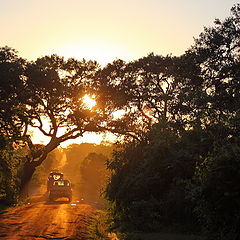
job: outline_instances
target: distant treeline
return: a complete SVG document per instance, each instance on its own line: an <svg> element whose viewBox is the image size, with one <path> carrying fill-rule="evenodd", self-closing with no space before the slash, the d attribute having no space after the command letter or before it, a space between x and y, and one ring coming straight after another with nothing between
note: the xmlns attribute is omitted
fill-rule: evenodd
<svg viewBox="0 0 240 240"><path fill-rule="evenodd" d="M0 115L1 135L0 189L5 191L5 199L13 199L11 194L23 193L37 166L42 164L50 152L66 140L82 136L84 132L104 132L109 131L125 137L119 139L118 147L108 165L111 175L106 190L106 197L112 206L113 228L123 231L158 231L167 226L184 226L188 229L204 232L208 239L238 239L240 222L240 143L239 139L240 121L240 4L232 7L231 15L223 21L216 19L213 27L205 28L193 45L181 56L160 56L152 54L131 62L117 60L101 68L96 62L63 58L56 55L41 58L32 63L20 58L14 50L6 47L0 49L0 87L1 109ZM33 144L27 130L29 126L36 127L45 135L49 137L49 143L43 146ZM86 93L95 95L97 105L92 109L88 109L81 103L81 99ZM17 174L19 180L8 184L15 190L8 193L4 188L6 181L10 181ZM121 109L126 113L116 119L112 113ZM90 155L87 162L96 159L96 155ZM46 128L43 119L48 119L50 125ZM61 136L60 128L66 130Z"/></svg>
<svg viewBox="0 0 240 240"><path fill-rule="evenodd" d="M58 148L49 153L45 161L38 167L33 176L30 185L30 193L33 193L37 191L43 194L47 191L46 184L49 174L52 170L57 169L64 174L64 178L70 180L73 188L74 197L79 200L89 203L95 203L101 206L104 202L103 192L106 186L107 180L111 172L107 168L107 162L111 157L114 148L114 144L108 144L104 143L100 144L84 143L79 144L72 144L65 148Z"/></svg>

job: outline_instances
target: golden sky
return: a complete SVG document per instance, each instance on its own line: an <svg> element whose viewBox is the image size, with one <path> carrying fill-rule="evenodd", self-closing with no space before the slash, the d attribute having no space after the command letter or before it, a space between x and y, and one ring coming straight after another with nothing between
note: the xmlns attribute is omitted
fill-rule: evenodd
<svg viewBox="0 0 240 240"><path fill-rule="evenodd" d="M6 0L0 0L0 25L1 29L0 46L8 45L18 50L20 55L28 59L34 60L38 57L54 53L68 57L83 58L96 60L103 64L110 62L117 58L128 60L136 59L144 56L151 52L163 55L169 54L178 55L182 54L193 42L193 36L197 37L199 33L203 30L203 26L211 26L216 17L222 19L229 15L230 9L237 0L231 0L123 0L119 1L111 0Z"/></svg>
<svg viewBox="0 0 240 240"><path fill-rule="evenodd" d="M223 19L230 14L230 8L239 1L235 0L120 0L122 1L109 0L0 0L0 26L1 32L0 43L0 47L9 46L14 48L19 51L20 56L30 60L34 60L39 57L55 53L67 57L83 58L97 60L100 64L104 65L118 58L128 61L145 56L151 52L162 55L170 54L179 55L183 53L193 42L193 37L197 37L203 29L204 26L212 26L215 18ZM98 143L102 140L102 136L90 134L78 140L78 142L85 141ZM41 137L34 131L35 140L45 142L44 138Z"/></svg>

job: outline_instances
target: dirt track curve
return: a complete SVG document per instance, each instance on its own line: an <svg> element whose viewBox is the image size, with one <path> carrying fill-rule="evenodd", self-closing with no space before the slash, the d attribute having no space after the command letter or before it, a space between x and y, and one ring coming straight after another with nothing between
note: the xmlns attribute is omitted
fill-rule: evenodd
<svg viewBox="0 0 240 240"><path fill-rule="evenodd" d="M0 239L13 240L33 240L52 239L75 240L87 240L87 227L91 221L93 214L94 216L95 209L87 204L82 204L77 201L73 201L70 203L63 201L49 202L42 197L34 197L29 203L25 205L4 213L0 214Z"/></svg>

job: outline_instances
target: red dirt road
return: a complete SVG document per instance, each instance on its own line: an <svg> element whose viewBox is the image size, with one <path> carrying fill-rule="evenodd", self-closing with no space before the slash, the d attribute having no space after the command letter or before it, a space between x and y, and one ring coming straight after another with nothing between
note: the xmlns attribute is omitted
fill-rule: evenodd
<svg viewBox="0 0 240 240"><path fill-rule="evenodd" d="M40 197L25 205L4 213L0 214L0 239L13 240L32 240L53 239L76 240L87 240L87 227L91 221L95 211L90 205L85 204L81 204L78 202L74 202L69 203L61 201L49 202Z"/></svg>

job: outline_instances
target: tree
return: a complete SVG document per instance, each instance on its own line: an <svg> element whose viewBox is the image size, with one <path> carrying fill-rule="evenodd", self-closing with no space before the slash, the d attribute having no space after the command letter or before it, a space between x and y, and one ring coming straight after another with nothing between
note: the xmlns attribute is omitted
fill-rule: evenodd
<svg viewBox="0 0 240 240"><path fill-rule="evenodd" d="M26 86L26 80L25 75L27 62L18 56L17 52L13 49L8 47L0 48L0 169L1 179L0 188L3 193L3 198L6 203L11 204L17 202L18 198L19 190L20 176L23 158L26 153L25 149L20 147L26 140L28 138L27 131L30 119L27 117L29 112L25 105L23 103L27 97Z"/></svg>
<svg viewBox="0 0 240 240"><path fill-rule="evenodd" d="M196 164L200 164L207 154L211 149L211 138L202 131L187 130L179 136L178 131L171 128L168 123L162 122L153 126L151 130L145 135L145 139L139 142L134 141L124 144L114 155L108 166L112 173L109 183L106 190L106 195L113 207L114 220L122 226L140 230L155 230L164 225L173 224L191 224L196 223L196 216L193 211L194 207L193 203L187 196L187 186L191 182L195 172Z"/></svg>
<svg viewBox="0 0 240 240"><path fill-rule="evenodd" d="M216 18L214 27L205 28L204 30L195 41L195 44L180 58L179 63L180 68L176 73L182 85L179 97L179 104L175 110L180 114L187 114L189 125L193 127L197 125L207 127L218 138L224 138L230 135L237 136L239 131L239 86L240 64L239 60L240 56L240 48L239 44L240 36L240 7L238 3L231 9L231 16L222 21Z"/></svg>
<svg viewBox="0 0 240 240"><path fill-rule="evenodd" d="M210 239L237 239L239 235L238 227L239 223L239 214L234 214L238 212L239 204L239 190L238 185L239 159L238 155L239 149L239 110L240 90L239 86L240 62L240 5L236 4L231 10L231 16L222 21L216 18L214 27L209 28L205 28L193 45L184 57L192 59L195 65L199 70L198 78L193 78L189 75L185 75L185 83L188 82L188 90L186 86L186 93L192 88L192 96L193 96L189 110L194 111L193 118L198 120L199 125L205 129L205 132L213 138L212 148L205 157L203 162L196 169L196 175L191 192L194 199L201 223L207 229ZM187 103L187 98L183 97L183 102Z"/></svg>
<svg viewBox="0 0 240 240"><path fill-rule="evenodd" d="M19 190L21 171L22 164L25 153L25 149L17 149L13 150L11 146L7 147L5 145L5 148L1 148L0 151L0 202L7 205L15 204L18 202L19 198Z"/></svg>
<svg viewBox="0 0 240 240"><path fill-rule="evenodd" d="M24 166L21 187L23 189L31 179L36 167L40 165L46 158L48 153L65 141L82 136L85 131L95 131L97 132L102 130L101 123L106 119L106 115L100 108L94 109L88 109L81 100L84 95L90 92L93 85L93 79L94 75L98 69L98 63L90 61L77 61L73 59L64 60L63 58L56 55L51 55L53 56L40 58L34 63L28 64L26 77L28 86L27 91L30 96L25 103L30 113L28 116L31 120L30 125L40 130L45 136L49 137L49 142L43 147L36 149L32 143L30 138L28 138L28 144L30 152L26 158Z"/></svg>
<svg viewBox="0 0 240 240"><path fill-rule="evenodd" d="M84 132L90 131L97 132L111 130L116 132L116 128L107 124L114 118L110 114L114 107L112 106L106 108L107 102L101 99L105 96L99 94L99 84L94 77L99 69L97 62L71 59L66 60L62 57L55 55L43 57L38 59L34 62L28 62L19 58L15 50L6 47L1 49L0 57L1 77L2 82L0 91L1 97L1 114L0 118L1 128L1 137L4 141L2 143L11 144L9 141L13 142L17 140L20 144L27 144L29 152L26 156L23 166L20 188L23 195L27 193L26 188L35 170L46 158L49 152L59 146L62 142L82 136ZM49 142L44 146L34 145L28 132L30 126L38 129L41 133L49 138ZM85 94L94 94L96 95L97 107L90 109L86 106L82 100Z"/></svg>
<svg viewBox="0 0 240 240"><path fill-rule="evenodd" d="M121 60L114 61L113 63L109 64L102 70L98 76L101 79L107 79L102 85L104 90L108 93L107 96L110 96L117 109L124 109L125 113L119 121L123 129L128 129L130 136L140 140L142 132L146 132L152 124L161 121L170 121L174 122L175 118L173 108L177 102L178 81L174 74L176 66L177 58L169 56L164 57L151 54L147 56L132 62L126 63ZM123 130L122 132L127 132Z"/></svg>
<svg viewBox="0 0 240 240"><path fill-rule="evenodd" d="M140 59L128 64L125 69L125 77L122 82L121 86L124 90L131 100L131 104L137 108L137 110L141 112L145 104L152 108L153 112L153 117L159 120L166 120L170 118L169 106L174 99L174 92L176 83L171 71L172 71L174 63L174 58L169 56L165 57L160 56L156 56L153 54L151 54L146 57Z"/></svg>
<svg viewBox="0 0 240 240"><path fill-rule="evenodd" d="M0 129L1 147L5 148L4 147L10 143L11 144L14 142L20 141L26 137L27 133L28 120L26 114L27 110L25 106L21 103L26 97L26 91L25 93L26 84L25 80L26 61L19 57L14 49L8 47L0 48L0 113Z"/></svg>
<svg viewBox="0 0 240 240"><path fill-rule="evenodd" d="M166 223L169 216L174 220L180 212L188 208L193 212L194 208L200 212L198 216L200 221L208 220L210 232L222 240L226 235L230 239L239 237L238 224L239 226L239 214L232 212L239 208L239 190L237 186L239 166L238 152L239 148L239 70L240 48L239 44L240 22L240 5L236 4L232 9L232 15L223 21L216 20L213 28L205 28L193 45L184 55L177 58L172 58L169 65L163 62L158 65L158 58L146 58L146 62L136 61L139 65L132 71L134 64L119 64L109 69L112 84L124 92L123 96L127 96L125 102L128 107L136 106L132 108L134 113L140 113L142 101L150 102L152 109L155 103L164 101L162 105L156 105L155 116L163 116L158 119L155 129L150 125L149 134L143 134L139 142L128 142L123 146L121 151L117 152L109 166L113 173L107 188L107 197L113 203L115 220L121 224L129 222L141 227L149 216L149 212L144 211L151 202L152 223L159 219ZM161 76L168 78L173 87L167 95L167 100L165 103L161 89L155 88L154 81L161 82ZM190 190L190 194L196 194L194 201L182 202L188 195L189 183L196 183ZM167 106L166 115L163 106ZM175 204L181 202L180 207ZM149 60L154 59L153 64ZM154 67L156 63L156 71ZM132 69L128 69L131 65Z"/></svg>
<svg viewBox="0 0 240 240"><path fill-rule="evenodd" d="M239 201L240 197L239 177L240 165L240 160L239 156L240 150L239 140L236 138L225 140L225 144L221 145L216 144L212 150L206 157L204 162L198 165L191 188L191 197L195 204L195 211L198 215L199 221L211 239L237 239L240 233L239 229L240 219L239 213L240 207Z"/></svg>
<svg viewBox="0 0 240 240"><path fill-rule="evenodd" d="M86 143L83 143L79 144L73 144L69 145L65 150L64 148L64 152L66 155L66 163L64 166L63 171L73 179L74 177L75 183L80 179L79 175L79 171L80 167L83 163L84 160L89 154L94 152L98 155L103 155L107 157L108 158L110 158L113 150L113 145L98 144Z"/></svg>
<svg viewBox="0 0 240 240"><path fill-rule="evenodd" d="M87 155L84 159L80 167L81 179L81 184L82 196L87 199L98 201L101 199L100 196L106 182L108 176L108 172L106 166L107 159L106 156L92 152Z"/></svg>

